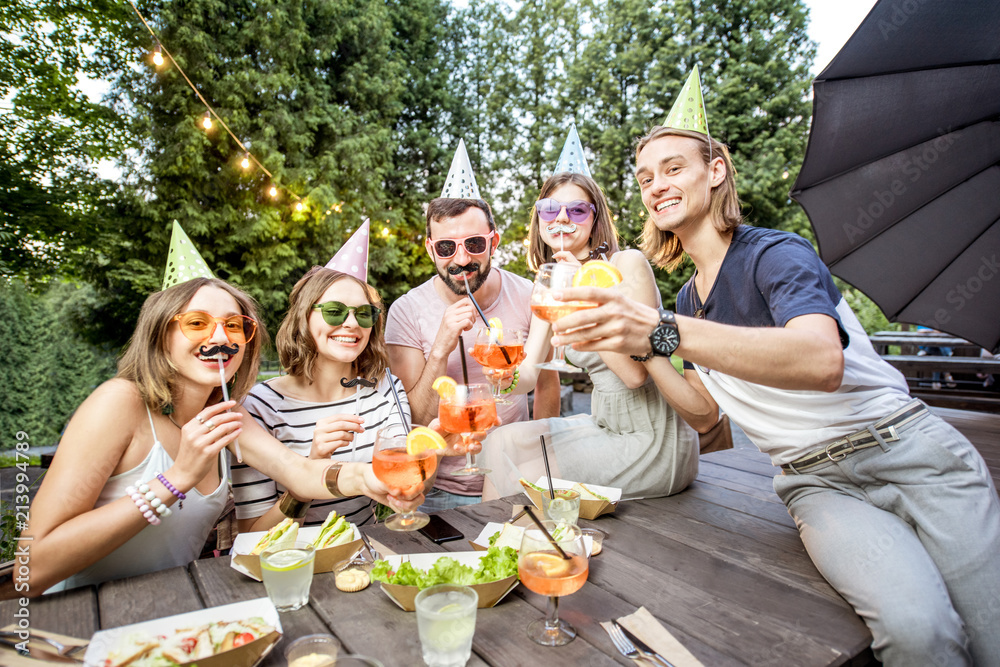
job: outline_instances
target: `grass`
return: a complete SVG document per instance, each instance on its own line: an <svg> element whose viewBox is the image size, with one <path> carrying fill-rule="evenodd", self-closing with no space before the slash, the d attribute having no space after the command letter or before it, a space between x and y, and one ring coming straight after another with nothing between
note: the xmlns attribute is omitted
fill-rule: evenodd
<svg viewBox="0 0 1000 667"><path fill-rule="evenodd" d="M10 468L15 467L18 463L23 464L25 460L24 456L19 457L14 454L0 454L0 469L5 468ZM30 455L27 459L27 465L37 467L41 465L40 455Z"/></svg>

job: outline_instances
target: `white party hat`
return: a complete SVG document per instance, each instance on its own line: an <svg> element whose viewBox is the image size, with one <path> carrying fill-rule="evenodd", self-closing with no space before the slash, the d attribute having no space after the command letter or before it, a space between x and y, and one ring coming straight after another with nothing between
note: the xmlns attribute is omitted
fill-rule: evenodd
<svg viewBox="0 0 1000 667"><path fill-rule="evenodd" d="M326 265L327 268L339 271L350 275L367 283L369 242L370 219L362 224Z"/></svg>
<svg viewBox="0 0 1000 667"><path fill-rule="evenodd" d="M178 222L174 220L165 273L162 288L164 290L198 277L214 278L213 274Z"/></svg>
<svg viewBox="0 0 1000 667"><path fill-rule="evenodd" d="M465 145L464 140L460 139L458 147L454 155L445 185L441 194L441 198L468 199L482 199Z"/></svg>
<svg viewBox="0 0 1000 667"><path fill-rule="evenodd" d="M582 145L574 122L572 123L559 159L553 173L569 172L582 174L589 178L593 178L584 155Z"/></svg>

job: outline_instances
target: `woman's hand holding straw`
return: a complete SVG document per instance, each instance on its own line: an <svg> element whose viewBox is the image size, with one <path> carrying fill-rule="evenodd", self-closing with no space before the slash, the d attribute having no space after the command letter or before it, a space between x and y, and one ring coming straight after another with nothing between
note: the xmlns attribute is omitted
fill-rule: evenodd
<svg viewBox="0 0 1000 667"><path fill-rule="evenodd" d="M234 343L231 347L223 345L215 346L208 348L202 347L200 351L203 356L210 357L214 356L218 363L221 385L224 401L228 402L230 400L225 373L223 354L234 356L239 352L239 345ZM238 440L234 439L233 443L238 463L242 463L242 455Z"/></svg>

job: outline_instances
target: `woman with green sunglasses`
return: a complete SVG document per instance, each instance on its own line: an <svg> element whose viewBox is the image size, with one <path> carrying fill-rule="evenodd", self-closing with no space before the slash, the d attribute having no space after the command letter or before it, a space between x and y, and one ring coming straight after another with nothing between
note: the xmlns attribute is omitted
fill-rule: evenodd
<svg viewBox="0 0 1000 667"><path fill-rule="evenodd" d="M389 384L388 359L384 338L384 309L376 290L354 276L331 269L314 266L291 291L289 309L275 338L280 361L287 374L253 386L243 405L263 427L294 452L311 458L371 462L376 430L401 421ZM238 521L241 530L266 530L286 517L279 506L285 488L251 467L233 465L233 479ZM333 509L357 525L373 521L374 502L365 496L312 502L305 515L305 525L320 525ZM409 408L401 381L392 376L408 422Z"/></svg>

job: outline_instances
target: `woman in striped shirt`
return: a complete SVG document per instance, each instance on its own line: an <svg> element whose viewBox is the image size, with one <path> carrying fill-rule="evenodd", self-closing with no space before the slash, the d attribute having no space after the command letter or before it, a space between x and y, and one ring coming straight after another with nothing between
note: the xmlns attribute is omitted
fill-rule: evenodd
<svg viewBox="0 0 1000 667"><path fill-rule="evenodd" d="M409 424L409 409L402 383L388 372L388 360L384 339L384 309L376 289L350 275L318 266L310 270L292 289L289 310L279 329L276 341L280 362L289 373L253 386L243 406L267 431L293 451L311 458L371 462L376 431L384 426L402 423L388 382L394 382ZM251 467L237 464L231 469L239 530L266 530L284 518L278 504L285 487ZM319 525L333 509L357 525L373 522L374 501L367 497L358 497L313 501L305 516L305 525Z"/></svg>

